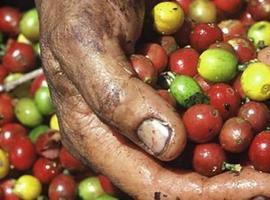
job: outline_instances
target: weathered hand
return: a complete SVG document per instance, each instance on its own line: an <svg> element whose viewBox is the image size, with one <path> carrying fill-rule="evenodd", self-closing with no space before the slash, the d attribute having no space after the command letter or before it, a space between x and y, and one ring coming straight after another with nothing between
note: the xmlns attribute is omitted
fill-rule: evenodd
<svg viewBox="0 0 270 200"><path fill-rule="evenodd" d="M124 135L151 154L162 160L170 160L179 155L185 146L186 138L184 129L180 118L177 114L153 89L136 78L125 55L132 52L136 41L140 34L142 26L144 13L144 1L138 1L94 1L89 0L79 1L72 1L68 0L56 1L49 0L42 2L40 6L42 55L45 72L48 75L52 69L52 62L54 62L56 73L63 73L71 82L95 114L104 122L116 128ZM52 87L58 84L49 77L49 81ZM56 80L62 85L63 84L60 80ZM58 90L62 89L57 87Z"/></svg>
<svg viewBox="0 0 270 200"><path fill-rule="evenodd" d="M185 145L186 139L184 128L179 117L169 105L156 94L154 90L137 79L130 67L126 55L132 52L135 43L140 34L144 12L144 2L139 0L37 0L36 3L39 11L41 24L41 41L43 66L52 93L52 97L57 109L57 115L59 119L63 141L75 155L96 170L108 176L116 185L136 199L249 199L258 195L270 196L270 175L258 172L250 168L246 168L238 175L226 173L209 179L192 172L176 172L164 168L155 160L138 148L140 146L149 153L162 160L171 160L181 153ZM118 134L126 135L130 140ZM128 141L132 140L137 146Z"/></svg>

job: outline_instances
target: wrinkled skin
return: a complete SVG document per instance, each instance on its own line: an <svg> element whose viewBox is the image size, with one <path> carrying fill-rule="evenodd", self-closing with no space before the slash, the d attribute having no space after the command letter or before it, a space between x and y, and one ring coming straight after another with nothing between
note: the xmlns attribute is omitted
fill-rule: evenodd
<svg viewBox="0 0 270 200"><path fill-rule="evenodd" d="M150 154L161 160L171 160L181 153L186 143L185 132L181 120L170 105L163 100L149 87L140 82L134 75L129 65L126 55L132 53L134 45L141 32L144 12L144 1L138 0L36 0L41 22L41 42L43 66L57 111L64 144L80 159L97 171L106 175L121 189L136 199L179 199L183 200L194 199L212 200L219 199L248 199L260 195L270 197L270 174L261 173L251 168L246 168L239 174L226 173L210 178L203 177L193 172L172 171L161 166ZM168 128L170 137L166 142L164 148L156 152L144 144L137 135L137 129L142 121L149 118L159 119L164 122ZM148 153L143 152L140 147L147 151ZM127 140L123 135L127 136L130 140ZM131 143L130 139L136 144Z"/></svg>

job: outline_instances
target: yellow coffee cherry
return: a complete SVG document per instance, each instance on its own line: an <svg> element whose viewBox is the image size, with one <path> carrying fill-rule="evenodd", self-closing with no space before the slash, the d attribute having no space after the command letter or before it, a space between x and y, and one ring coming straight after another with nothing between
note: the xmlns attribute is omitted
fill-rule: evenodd
<svg viewBox="0 0 270 200"><path fill-rule="evenodd" d="M13 191L20 199L25 200L34 200L38 198L42 191L42 186L39 180L35 177L31 175L21 175L23 176L19 177L15 184Z"/></svg>
<svg viewBox="0 0 270 200"><path fill-rule="evenodd" d="M157 32L164 35L169 35L174 33L180 28L183 23L184 19L184 13L182 9L177 3L173 2L161 2L154 7L152 11L152 14L154 22L154 27Z"/></svg>
<svg viewBox="0 0 270 200"><path fill-rule="evenodd" d="M253 100L260 101L262 101L270 99L270 66L267 65L261 62L256 62L248 65L246 69L244 71L241 77L241 86L244 92L247 97Z"/></svg>

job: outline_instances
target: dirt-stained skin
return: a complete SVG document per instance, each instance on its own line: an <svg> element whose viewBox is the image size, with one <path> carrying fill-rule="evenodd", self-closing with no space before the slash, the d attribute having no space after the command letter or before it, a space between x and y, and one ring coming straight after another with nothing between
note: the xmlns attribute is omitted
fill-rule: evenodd
<svg viewBox="0 0 270 200"><path fill-rule="evenodd" d="M41 43L43 51L51 51L54 58L60 63L59 67L73 83L83 96L87 103L100 118L103 121L117 128L130 139L150 153L162 160L171 160L181 153L184 148L186 141L186 136L184 128L179 116L170 105L163 100L153 89L136 78L128 60L126 54L133 52L135 43L141 32L144 14L144 2L132 0L126 1L91 1L87 0L81 1L53 1L48 0L42 2L40 6L41 14ZM153 144L155 141L143 134L147 124L154 129L154 123L153 119L155 119L167 127L167 133L160 133L160 148L156 149ZM144 136L145 141L141 140ZM153 135L157 132L153 131Z"/></svg>
<svg viewBox="0 0 270 200"><path fill-rule="evenodd" d="M140 0L36 0L41 22L41 42L43 66L52 94L53 100L56 106L64 143L75 155L97 171L106 175L120 188L136 199L149 200L155 199L206 200L230 200L249 199L260 195L270 197L270 174L259 172L251 168L246 168L237 175L229 172L211 178L207 178L192 172L173 171L163 167L149 155L140 150L138 146L142 147L149 153L162 160L171 160L181 153L186 144L186 134L180 118L169 104L160 98L153 89L139 81L134 75L126 56L133 51L134 45L140 34L144 15L144 1ZM170 135L163 150L159 152L154 152L143 143L139 138L136 131L142 122L148 119L158 119L164 121L170 130ZM138 147L122 136L119 132L131 139Z"/></svg>

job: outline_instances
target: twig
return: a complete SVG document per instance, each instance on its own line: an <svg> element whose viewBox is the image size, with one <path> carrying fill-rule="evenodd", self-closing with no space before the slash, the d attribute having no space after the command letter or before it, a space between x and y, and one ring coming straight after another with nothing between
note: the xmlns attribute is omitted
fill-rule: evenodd
<svg viewBox="0 0 270 200"><path fill-rule="evenodd" d="M43 73L43 72L42 68L39 68L37 69L25 74L21 77L13 81L8 82L4 84L0 85L0 92L4 92L2 91L8 92L12 90L23 83L24 83L30 80L35 78Z"/></svg>

